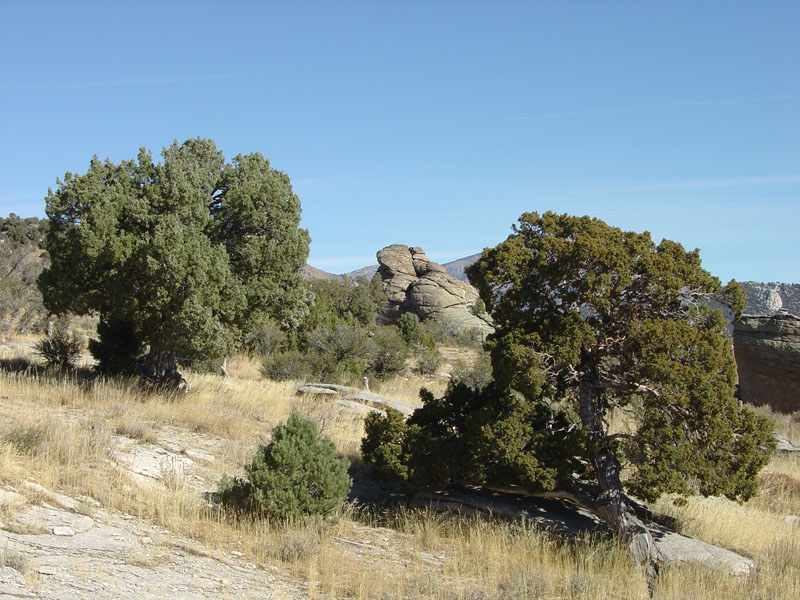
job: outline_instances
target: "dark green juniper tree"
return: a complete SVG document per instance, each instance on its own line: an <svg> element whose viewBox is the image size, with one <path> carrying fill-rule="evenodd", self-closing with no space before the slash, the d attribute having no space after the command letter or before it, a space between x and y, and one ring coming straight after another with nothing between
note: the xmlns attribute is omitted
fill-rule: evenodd
<svg viewBox="0 0 800 600"><path fill-rule="evenodd" d="M594 218L553 214L524 213L506 241L484 253L467 273L491 312L497 329L490 341L495 378L500 385L522 391L530 402L545 402L571 416L580 431L580 440L562 460L579 459L586 467L583 501L628 542L637 561L651 563L658 559L649 531L634 513L626 491L651 502L664 493L722 495L732 499L746 499L756 493L758 473L768 459L772 442L769 422L740 407L734 396L736 368L720 311L709 309L706 299L720 300L739 315L744 306L744 293L736 281L724 286L700 266L699 251L686 252L681 245L666 239L656 246L648 233L625 232ZM627 417L628 429L612 431L608 423L615 409ZM623 483L622 466L631 470Z"/></svg>
<svg viewBox="0 0 800 600"><path fill-rule="evenodd" d="M655 516L627 494L651 501L665 493L719 495L740 501L755 494L758 472L768 460L772 443L770 422L740 407L734 396L736 369L721 313L708 307L710 298L726 303L738 315L745 304L742 289L735 281L724 287L700 266L699 252L686 252L679 244L665 240L656 246L647 233L626 232L589 217L525 213L506 241L484 253L467 271L494 320L496 330L488 340L495 382L480 390L452 384L441 400L423 391L423 406L405 423L395 415L368 417L361 451L381 475L437 486L456 480L491 487L518 486L528 492L568 497L599 515L630 547L633 556L653 574L660 558L641 516Z"/></svg>
<svg viewBox="0 0 800 600"><path fill-rule="evenodd" d="M259 153L236 157L228 164L212 140L194 139L164 149L162 163L154 163L148 151L141 149L136 160L124 160L117 164L93 158L85 175L66 174L54 193L51 189L45 201L50 225L45 242L52 264L38 280L46 307L53 313L97 314L100 318L100 344L113 353L119 346L147 346L143 372L156 382L167 383L177 375L176 357L195 359L225 356L239 346L245 334L272 317L287 329L298 326L307 312L307 291L299 271L308 256L309 235L299 227L301 208L286 175L274 169ZM104 338L124 330L126 341ZM106 352L104 365L116 364Z"/></svg>

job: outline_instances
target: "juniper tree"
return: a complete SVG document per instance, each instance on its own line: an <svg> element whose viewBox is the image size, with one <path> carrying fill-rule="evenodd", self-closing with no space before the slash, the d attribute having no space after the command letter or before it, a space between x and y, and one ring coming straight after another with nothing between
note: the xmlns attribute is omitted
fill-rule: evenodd
<svg viewBox="0 0 800 600"><path fill-rule="evenodd" d="M735 500L748 499L756 490L756 475L768 459L771 440L769 422L740 407L734 396L736 373L730 340L725 336L721 311L708 309L707 299L720 300L739 315L744 306L744 292L735 281L724 287L700 265L699 250L687 251L679 244L666 239L655 245L648 233L625 232L596 219L553 214L524 213L509 237L497 247L488 250L466 271L492 315L497 330L490 338L494 376L500 386L521 391L530 403L543 403L571 418L581 434L562 460L580 460L585 466L593 496L588 503L630 546L635 559L652 563L657 557L649 531L633 512L625 491L651 502L664 493L722 495ZM615 409L624 415L629 428L612 431L609 421ZM623 465L631 471L623 482Z"/></svg>
<svg viewBox="0 0 800 600"><path fill-rule="evenodd" d="M46 199L49 228L44 245L52 263L40 276L39 285L47 309L54 313L97 314L101 322L100 333L124 330L132 337L131 344L141 343L147 346L146 373L160 382L176 371L176 356L192 359L224 356L239 346L245 334L271 317L288 329L299 324L306 311L306 289L299 272L308 255L308 231L299 228L300 204L285 173L275 170L260 154L240 155L227 164L212 140L193 139L180 144L176 142L162 152L163 162L154 163L150 153L141 148L136 160L114 162L93 158L85 175L66 174L55 191L50 190Z"/></svg>

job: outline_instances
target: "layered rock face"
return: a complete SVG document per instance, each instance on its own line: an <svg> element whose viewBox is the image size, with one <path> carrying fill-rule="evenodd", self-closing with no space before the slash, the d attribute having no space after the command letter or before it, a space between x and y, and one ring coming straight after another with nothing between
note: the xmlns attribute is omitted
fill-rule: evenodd
<svg viewBox="0 0 800 600"><path fill-rule="evenodd" d="M775 411L789 412L800 410L800 317L786 313L770 316L744 316L734 323L733 339L735 356L739 377L739 396L743 400L756 405L770 405Z"/></svg>
<svg viewBox="0 0 800 600"><path fill-rule="evenodd" d="M394 323L404 313L413 312L421 319L432 319L454 332L467 329L478 329L484 337L493 331L492 319L487 313L477 314L474 308L479 298L477 291L470 284L448 275L443 267L429 259L421 248L395 244L384 248L377 253L378 271L382 279L384 291L388 294L389 304L382 309L379 316L383 322Z"/></svg>

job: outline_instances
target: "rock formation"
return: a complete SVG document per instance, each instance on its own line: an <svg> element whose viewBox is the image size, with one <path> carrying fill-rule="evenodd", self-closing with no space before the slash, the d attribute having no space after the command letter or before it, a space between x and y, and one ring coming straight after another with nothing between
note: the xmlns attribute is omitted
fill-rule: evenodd
<svg viewBox="0 0 800 600"><path fill-rule="evenodd" d="M380 319L387 323L394 323L404 313L413 311L421 320L428 319L438 322L454 332L469 329L478 329L484 337L493 330L491 316L474 309L479 303L478 293L470 284L448 275L443 267L429 259L421 248L395 244L384 248L377 253L379 265L378 271L382 280L384 290L388 296L389 304L380 311Z"/></svg>
<svg viewBox="0 0 800 600"><path fill-rule="evenodd" d="M734 323L733 339L735 355L739 377L739 395L742 400L755 405L770 405L775 411L788 412L800 410L800 317L785 313L770 316L744 316Z"/></svg>
<svg viewBox="0 0 800 600"><path fill-rule="evenodd" d="M794 314L800 314L800 284L794 283L763 283L751 281L740 282L745 290L747 302L746 313L756 315L771 315L779 313L782 309Z"/></svg>

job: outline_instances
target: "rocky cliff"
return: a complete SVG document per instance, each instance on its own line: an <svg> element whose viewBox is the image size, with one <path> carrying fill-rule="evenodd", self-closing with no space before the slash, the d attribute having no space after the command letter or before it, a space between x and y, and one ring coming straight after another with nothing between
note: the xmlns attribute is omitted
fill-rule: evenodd
<svg viewBox="0 0 800 600"><path fill-rule="evenodd" d="M745 313L755 315L773 315L785 310L792 314L800 315L800 284L794 283L763 283L752 281L740 283L745 288L747 303Z"/></svg>
<svg viewBox="0 0 800 600"><path fill-rule="evenodd" d="M395 244L384 248L377 253L378 268L389 303L379 312L382 322L393 323L404 313L413 312L421 319L430 319L442 324L454 332L466 329L479 329L484 336L493 331L492 321L488 314L475 310L479 297L476 290L472 286L449 275L443 266L430 260L421 248Z"/></svg>
<svg viewBox="0 0 800 600"><path fill-rule="evenodd" d="M769 316L745 316L734 323L733 339L735 356L739 375L739 395L742 400L757 405L769 404L774 410L790 413L800 409L800 317L785 313Z"/></svg>

